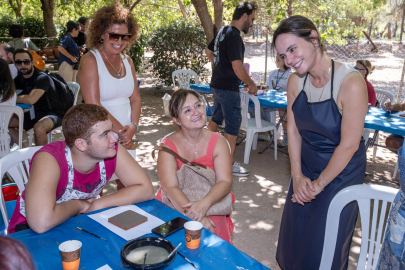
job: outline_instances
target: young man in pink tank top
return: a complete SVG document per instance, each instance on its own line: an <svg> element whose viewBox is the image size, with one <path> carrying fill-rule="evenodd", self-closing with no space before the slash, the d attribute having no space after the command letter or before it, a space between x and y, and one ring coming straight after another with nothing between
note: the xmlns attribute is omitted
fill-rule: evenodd
<svg viewBox="0 0 405 270"><path fill-rule="evenodd" d="M89 104L81 104L73 107L66 113L62 123L65 141L54 142L43 147L33 156L30 166L30 177L25 190L17 201L16 207L10 222L9 233L30 228L38 233L43 233L64 222L75 215L89 212L109 207L132 204L152 199L154 198L154 191L149 178L140 166L129 154L124 147L117 143L117 139L112 132L112 124L108 117L108 112L100 106ZM97 199L98 195L114 173L119 177L126 187L112 194Z"/></svg>

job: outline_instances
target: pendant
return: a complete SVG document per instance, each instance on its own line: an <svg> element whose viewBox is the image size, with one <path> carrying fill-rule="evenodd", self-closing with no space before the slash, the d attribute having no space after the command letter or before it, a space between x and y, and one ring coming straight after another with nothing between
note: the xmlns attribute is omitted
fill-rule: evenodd
<svg viewBox="0 0 405 270"><path fill-rule="evenodd" d="M120 73L116 73L117 77L120 77Z"/></svg>

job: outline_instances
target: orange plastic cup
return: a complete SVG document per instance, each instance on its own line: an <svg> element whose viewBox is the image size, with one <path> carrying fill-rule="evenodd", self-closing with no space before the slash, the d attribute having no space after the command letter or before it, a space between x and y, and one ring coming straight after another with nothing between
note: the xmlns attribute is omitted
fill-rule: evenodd
<svg viewBox="0 0 405 270"><path fill-rule="evenodd" d="M66 241L59 245L60 255L61 253L62 265L64 270L78 270L80 265L80 256L82 243L80 241L74 240L68 240L70 241Z"/></svg>
<svg viewBox="0 0 405 270"><path fill-rule="evenodd" d="M196 249L199 247L201 236L201 232L203 227L202 223L201 223L197 221L190 221L184 224L185 232L186 244L187 248L192 249Z"/></svg>

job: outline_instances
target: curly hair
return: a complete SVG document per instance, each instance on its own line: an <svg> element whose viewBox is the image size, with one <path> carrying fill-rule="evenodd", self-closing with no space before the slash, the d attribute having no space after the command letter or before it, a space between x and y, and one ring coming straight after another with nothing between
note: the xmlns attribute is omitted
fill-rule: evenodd
<svg viewBox="0 0 405 270"><path fill-rule="evenodd" d="M125 53L131 48L135 41L139 36L140 30L137 21L129 9L125 8L119 3L114 3L116 4L105 6L94 13L90 19L90 24L87 30L86 41L86 45L91 49L95 48L102 44L101 35L106 31L114 24L126 24L128 28L128 33L132 35L128 42L126 47L123 52Z"/></svg>

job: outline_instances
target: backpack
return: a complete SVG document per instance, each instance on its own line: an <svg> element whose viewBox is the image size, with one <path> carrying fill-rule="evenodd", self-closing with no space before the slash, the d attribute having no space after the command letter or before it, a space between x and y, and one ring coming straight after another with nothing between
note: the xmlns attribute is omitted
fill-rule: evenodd
<svg viewBox="0 0 405 270"><path fill-rule="evenodd" d="M49 76L53 83L55 87L51 87L47 93L47 99L48 105L51 110L55 112L62 113L63 115L73 106L74 102L74 94L62 76L56 73L51 73L47 70L48 71L42 72Z"/></svg>

